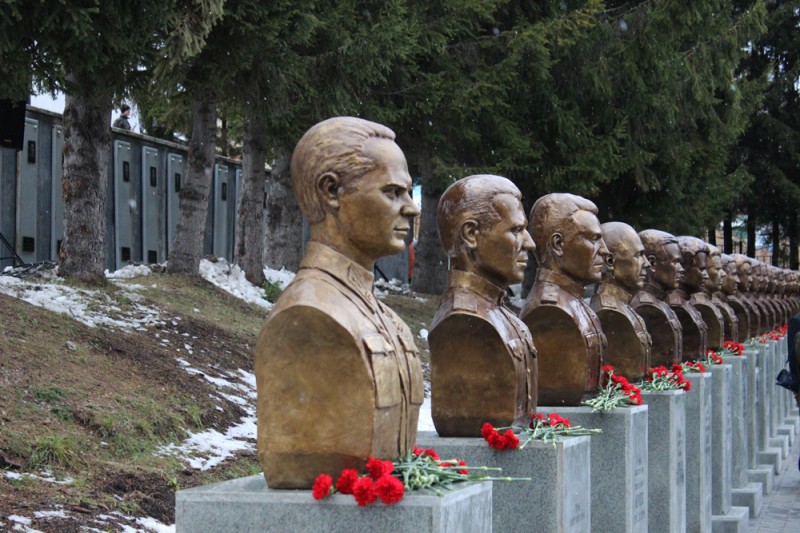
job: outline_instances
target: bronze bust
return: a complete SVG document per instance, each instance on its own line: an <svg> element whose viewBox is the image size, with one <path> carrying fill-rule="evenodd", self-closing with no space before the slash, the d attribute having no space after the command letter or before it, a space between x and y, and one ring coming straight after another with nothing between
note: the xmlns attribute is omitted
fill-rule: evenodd
<svg viewBox="0 0 800 533"><path fill-rule="evenodd" d="M750 297L750 291L752 272L752 266L747 256L740 254L732 254L737 268L737 275L739 280L738 287L738 300L748 309L749 315L749 337L754 337L762 334L762 324L761 313L759 307Z"/></svg>
<svg viewBox="0 0 800 533"><path fill-rule="evenodd" d="M706 326L706 343L708 349L717 350L721 349L726 339L725 319L720 309L712 300L712 292L718 288L720 269L714 268L712 277L712 268L711 249L710 245L701 240L694 237L679 237L679 244L683 250L692 248L696 245L703 248L693 254L692 266L688 268L684 277L684 284L687 290L691 291L690 302L700 313ZM695 286L698 279L700 282L699 287ZM718 256L720 251L714 247Z"/></svg>
<svg viewBox="0 0 800 533"><path fill-rule="evenodd" d="M596 394L606 341L598 318L582 298L585 285L600 280L605 256L608 252L604 243L595 204L585 198L565 193L553 193L538 199L531 210L529 228L536 246L535 253L538 264L535 282L523 306L521 317L530 329L537 346L539 371L539 405L579 405L582 400Z"/></svg>
<svg viewBox="0 0 800 533"><path fill-rule="evenodd" d="M750 283L748 297L754 306L758 311L760 319L760 330L759 334L764 334L769 332L773 329L774 317L771 310L762 299L762 283L763 281L761 269L762 262L750 257L745 257L745 259L750 265Z"/></svg>
<svg viewBox="0 0 800 533"><path fill-rule="evenodd" d="M459 180L448 188L439 200L437 216L440 240L450 259L447 288L442 297L428 337L431 357L431 395L433 421L439 436L480 436L483 423L488 422L495 426L526 425L536 408L537 362L533 341L527 327L504 303L508 286L522 281L529 254L534 248L521 202L521 194L512 182L503 177L488 175L476 175Z"/></svg>
<svg viewBox="0 0 800 533"><path fill-rule="evenodd" d="M705 267L706 246L704 242L694 237L679 237L678 242L681 253L681 263L685 272L677 288L668 293L667 302L675 312L681 324L683 335L683 359L687 361L699 358L705 354L707 347L707 328L702 316L690 301L691 294L699 290L707 278ZM702 266L695 263L695 256L702 252Z"/></svg>
<svg viewBox="0 0 800 533"><path fill-rule="evenodd" d="M424 397L421 367L412 334L400 318L373 295L373 264L378 257L402 252L412 219L420 213L410 197L412 183L403 153L394 141L394 132L381 125L353 117L336 117L316 124L304 134L294 150L291 165L292 186L299 205L310 225L310 240L295 280L283 291L259 334L254 358L257 384L258 455L269 488L309 488L320 473L335 475L345 468L362 468L369 456L393 461L415 446L419 409Z"/></svg>
<svg viewBox="0 0 800 533"><path fill-rule="evenodd" d="M605 363L615 366L615 373L625 376L631 382L641 380L649 367L652 341L644 321L629 304L634 294L643 288L647 269L650 268L641 240L635 230L627 224L620 222L608 222L601 226L604 241L609 251L602 279L590 305L597 315L608 343L604 358Z"/></svg>
<svg viewBox="0 0 800 533"><path fill-rule="evenodd" d="M651 266L647 272L643 288L631 299L631 306L644 321L648 332L652 339L651 366L669 366L682 360L683 340L681 325L674 311L666 302L667 292L676 289L684 271L680 261L681 257L677 239L673 235L659 230L649 229L639 233L646 257Z"/></svg>
<svg viewBox="0 0 800 533"><path fill-rule="evenodd" d="M738 287L740 282L738 274L738 268L734 257L727 254L721 254L721 265L726 275L722 278L721 290L719 293L715 293L715 297L723 301L729 306L736 317L737 330L735 338L731 337L734 340L741 343L750 338L750 327L751 319L749 305L742 301L738 292Z"/></svg>

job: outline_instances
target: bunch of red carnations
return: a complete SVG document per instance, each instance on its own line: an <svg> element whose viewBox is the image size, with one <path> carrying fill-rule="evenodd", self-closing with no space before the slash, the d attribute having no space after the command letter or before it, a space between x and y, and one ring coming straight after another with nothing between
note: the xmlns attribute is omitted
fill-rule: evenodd
<svg viewBox="0 0 800 533"><path fill-rule="evenodd" d="M641 391L636 385L632 384L623 376L614 373L614 367L610 365L604 365L601 370L600 386L596 397L582 402L582 404L591 407L593 411L603 410L611 410L616 408L642 404Z"/></svg>
<svg viewBox="0 0 800 533"><path fill-rule="evenodd" d="M555 413L546 414L531 414L531 420L527 427L515 425L507 428L495 428L489 423L485 423L482 428L481 434L491 447L499 450L522 449L532 440L540 440L546 443L552 443L554 447L561 437L582 436L600 433L601 429L587 429L580 426L572 426L570 420ZM527 438L520 446L520 441L515 431Z"/></svg>
<svg viewBox="0 0 800 533"><path fill-rule="evenodd" d="M394 462L370 457L366 463L367 475L361 475L357 469L344 469L335 483L330 475L322 474L318 476L312 488L312 495L315 499L320 500L332 494L337 493L352 495L359 506L366 506L379 499L386 504L394 504L401 500L406 492L423 489L430 489L441 496L441 489L457 482L480 480L507 481L515 480L518 478L494 477L469 472L501 471L501 468L479 467L468 467L464 461L457 458L442 460L434 450L415 447L414 451L406 457Z"/></svg>
<svg viewBox="0 0 800 533"><path fill-rule="evenodd" d="M740 356L743 354L744 348L743 344L737 342L731 341L725 341L723 344L723 349L720 354L722 356L727 356L731 355L736 356Z"/></svg>
<svg viewBox="0 0 800 533"><path fill-rule="evenodd" d="M722 364L723 360L715 351L711 350L707 350L704 358L699 359L698 361L706 365L715 365Z"/></svg>
<svg viewBox="0 0 800 533"><path fill-rule="evenodd" d="M643 390L651 391L682 390L689 391L691 387L691 383L683 377L683 368L681 364L673 364L670 370L663 366L653 367L648 370L643 380L638 386Z"/></svg>
<svg viewBox="0 0 800 533"><path fill-rule="evenodd" d="M700 362L696 361L688 361L680 364L683 374L690 373L702 373L706 371L704 364Z"/></svg>

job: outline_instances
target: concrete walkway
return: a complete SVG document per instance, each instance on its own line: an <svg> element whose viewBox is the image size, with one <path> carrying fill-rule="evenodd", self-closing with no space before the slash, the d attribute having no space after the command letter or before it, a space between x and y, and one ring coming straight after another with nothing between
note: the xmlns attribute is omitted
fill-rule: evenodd
<svg viewBox="0 0 800 533"><path fill-rule="evenodd" d="M798 457L800 457L800 438L796 438L788 458L784 463L784 468L780 475L775 477L775 486L772 494L765 497L761 513L758 518L750 520L750 533L800 533L800 472L798 468Z"/></svg>

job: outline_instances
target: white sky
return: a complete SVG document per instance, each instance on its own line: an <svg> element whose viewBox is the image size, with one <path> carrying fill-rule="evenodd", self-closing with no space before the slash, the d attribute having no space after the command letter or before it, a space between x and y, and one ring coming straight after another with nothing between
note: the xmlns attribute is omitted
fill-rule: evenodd
<svg viewBox="0 0 800 533"><path fill-rule="evenodd" d="M35 107L47 110L56 113L63 114L65 104L64 95L58 92L54 100L50 95L46 94L31 95L31 105ZM129 121L133 131L140 132L137 108L132 101L127 103L131 106L131 112L129 116ZM115 108L112 112L112 123L120 114L119 108Z"/></svg>

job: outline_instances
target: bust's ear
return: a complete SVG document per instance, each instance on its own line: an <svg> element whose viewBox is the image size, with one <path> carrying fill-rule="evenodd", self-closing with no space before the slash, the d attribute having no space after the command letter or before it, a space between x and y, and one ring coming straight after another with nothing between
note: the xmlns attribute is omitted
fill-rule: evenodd
<svg viewBox="0 0 800 533"><path fill-rule="evenodd" d="M477 237L479 232L477 220L469 219L461 224L459 234L465 247L471 251L477 249Z"/></svg>
<svg viewBox="0 0 800 533"><path fill-rule="evenodd" d="M341 181L337 174L330 172L326 172L318 177L316 184L317 193L322 200L323 204L334 210L339 208L339 190Z"/></svg>
<svg viewBox="0 0 800 533"><path fill-rule="evenodd" d="M549 244L550 248L555 256L561 257L563 254L563 235L560 233L553 233L549 240Z"/></svg>
<svg viewBox="0 0 800 533"><path fill-rule="evenodd" d="M604 258L606 266L610 269L613 269L614 263L614 257L612 253L607 253Z"/></svg>
<svg viewBox="0 0 800 533"><path fill-rule="evenodd" d="M648 254L650 255L646 255L646 260L650 263L650 267L651 269L655 269L656 263L656 256L653 254Z"/></svg>

